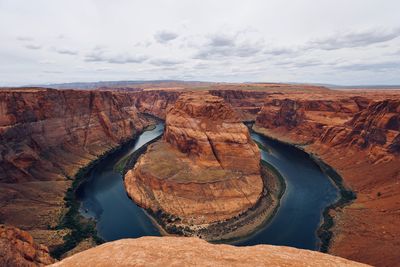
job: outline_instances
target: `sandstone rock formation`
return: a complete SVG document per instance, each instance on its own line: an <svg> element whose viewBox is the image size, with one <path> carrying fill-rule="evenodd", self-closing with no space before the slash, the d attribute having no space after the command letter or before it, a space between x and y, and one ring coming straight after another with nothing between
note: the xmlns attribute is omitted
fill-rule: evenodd
<svg viewBox="0 0 400 267"><path fill-rule="evenodd" d="M283 247L268 245L261 245L249 247L238 247L227 245L215 245L196 238L172 237L143 237L136 239L125 239L104 244L80 253L74 255L52 265L53 267L83 266L199 266L294 266L299 267L348 266L369 266L364 264L317 252L287 247Z"/></svg>
<svg viewBox="0 0 400 267"><path fill-rule="evenodd" d="M256 125L264 128L273 130L273 132L289 136L293 135L295 139L301 141L301 143L309 143L320 137L323 132L325 126L340 125L351 118L361 108L357 102L362 102L363 98L346 98L338 99L334 101L329 99L325 100L319 100L289 99L291 98L279 99L275 98L266 102L257 116L256 121Z"/></svg>
<svg viewBox="0 0 400 267"><path fill-rule="evenodd" d="M396 238L400 233L398 226L398 211L400 204L399 196L400 188L400 158L398 153L400 136L399 121L399 111L400 96L399 92L378 92L372 91L359 96L359 92L348 91L326 94L325 96L305 95L286 95L275 101L266 101L257 118L255 129L272 137L283 141L302 145L305 150L316 155L337 170L343 178L345 184L357 193L357 199L348 206L329 212L334 217L333 238L328 252L347 258L380 266L394 266L400 261L399 254L400 247ZM371 244L379 244L379 246L371 246Z"/></svg>
<svg viewBox="0 0 400 267"><path fill-rule="evenodd" d="M241 120L255 120L258 113L256 125L267 134L281 140L303 145L306 150L316 154L338 171L359 198L351 205L331 212L335 217L334 234L330 249L330 253L380 266L392 266L398 263L400 248L397 237L400 233L398 213L400 185L399 155L400 137L396 126L398 122L398 109L392 103L400 100L400 91L382 90L329 90L325 88L302 85L264 84L214 84L209 88L211 94L224 98L235 110ZM105 151L118 145L122 139L128 138L146 122L141 118L137 119L136 111L149 113L164 119L167 110L172 106L186 85L179 90L150 89L156 86L152 85L144 90L120 92L107 90L102 92L92 91L52 90L40 88L20 89L1 89L0 94L0 204L0 222L11 223L30 231L36 239L50 247L61 244L63 232L48 230L48 226L53 226L61 211L65 191L72 182L65 177L72 176L81 167Z"/></svg>
<svg viewBox="0 0 400 267"><path fill-rule="evenodd" d="M328 143L334 146L356 146L361 149L365 149L373 147L380 147L386 151L395 153L399 152L396 148L399 137L400 129L400 100L386 100L373 103L365 109L355 114L353 118L340 127L329 127L324 133L319 140L323 143Z"/></svg>
<svg viewBox="0 0 400 267"><path fill-rule="evenodd" d="M30 230L35 239L51 248L62 243L63 232L50 230L48 226L55 226L63 210L65 192L71 185L71 179L80 168L106 151L115 147L122 142L133 137L137 132L141 130L146 121L139 117L131 94L107 92L65 90L61 91L48 89L34 88L30 89L0 90L0 222L11 224L26 230Z"/></svg>
<svg viewBox="0 0 400 267"><path fill-rule="evenodd" d="M147 91L138 92L131 95L134 100L134 104L137 109L141 112L150 114L159 118L165 119L167 109L173 105L179 96L183 92L174 90L151 90Z"/></svg>
<svg viewBox="0 0 400 267"><path fill-rule="evenodd" d="M257 146L251 139L246 126L242 123L236 112L219 97L212 96L206 93L183 94L167 114L164 140L199 163L212 166L219 166L225 169L240 171L245 174L258 174L260 157L259 150Z"/></svg>
<svg viewBox="0 0 400 267"><path fill-rule="evenodd" d="M188 225L198 225L212 223L229 219L244 212L258 201L263 190L263 184L260 174L260 156L258 148L251 139L246 126L242 124L233 109L220 98L206 93L182 94L173 107L167 112L165 133L162 140L149 146L147 153L140 158L134 168L126 173L125 180L126 189L131 198L141 206L155 213L165 213L172 220Z"/></svg>
<svg viewBox="0 0 400 267"><path fill-rule="evenodd" d="M34 242L32 236L27 232L10 226L4 225L0 225L0 266L19 266L23 267L28 266L43 266L51 264L55 262L53 258L49 254L48 248L42 245L38 244Z"/></svg>

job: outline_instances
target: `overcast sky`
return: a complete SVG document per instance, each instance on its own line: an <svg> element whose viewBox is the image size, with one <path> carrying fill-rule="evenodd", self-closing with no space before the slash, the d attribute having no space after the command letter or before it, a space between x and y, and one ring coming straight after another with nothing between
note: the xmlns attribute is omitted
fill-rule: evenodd
<svg viewBox="0 0 400 267"><path fill-rule="evenodd" d="M189 80L243 82L307 82L355 85L378 84L400 84L400 0L394 0L242 0L149 0L143 1L123 0L0 0L0 86L86 81L180 79Z"/></svg>

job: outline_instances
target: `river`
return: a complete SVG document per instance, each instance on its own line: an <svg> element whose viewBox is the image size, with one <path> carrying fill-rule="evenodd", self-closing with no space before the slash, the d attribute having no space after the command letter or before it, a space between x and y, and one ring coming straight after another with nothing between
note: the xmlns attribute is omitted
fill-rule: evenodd
<svg viewBox="0 0 400 267"><path fill-rule="evenodd" d="M244 239L235 242L235 245L245 245L266 244L283 245L316 250L318 239L316 232L321 222L323 210L337 199L339 192L328 177L306 153L294 147L264 137L256 133L251 133L252 138L265 146L267 150L261 150L262 159L274 166L282 175L286 183L286 190L281 200L281 204L274 218L258 231ZM81 204L80 211L83 216L94 218L97 222L97 230L100 237L107 241L153 235L160 235L157 229L142 209L129 199L124 188L122 175L114 169L115 165L124 158L146 143L161 135L165 126L160 122L154 130L146 131L140 135L135 144L116 153L106 161L95 166L88 175L86 181L77 189L77 196Z"/></svg>

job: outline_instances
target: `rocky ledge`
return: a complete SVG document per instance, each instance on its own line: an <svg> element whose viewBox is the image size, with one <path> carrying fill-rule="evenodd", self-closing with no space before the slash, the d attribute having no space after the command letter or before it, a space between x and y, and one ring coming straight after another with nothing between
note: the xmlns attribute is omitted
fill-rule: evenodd
<svg viewBox="0 0 400 267"><path fill-rule="evenodd" d="M252 141L247 128L240 120L236 112L219 97L210 95L206 93L193 93L180 96L174 106L167 111L165 132L163 139L149 146L146 153L140 157L134 168L128 171L125 176L125 185L129 196L138 204L149 211L161 225L167 225L166 232L200 236L207 233L205 229L216 223L221 223L241 215L251 208L256 206L262 196L267 194L260 172L260 154L257 145ZM209 235L205 239L214 239Z"/></svg>
<svg viewBox="0 0 400 267"><path fill-rule="evenodd" d="M219 245L211 244L196 238L172 237L144 237L136 239L124 239L104 244L77 254L56 263L51 266L299 266L297 267L305 266L309 267L318 266L369 266L364 264L317 252L286 247L267 245L259 245L250 247L236 247L228 245Z"/></svg>

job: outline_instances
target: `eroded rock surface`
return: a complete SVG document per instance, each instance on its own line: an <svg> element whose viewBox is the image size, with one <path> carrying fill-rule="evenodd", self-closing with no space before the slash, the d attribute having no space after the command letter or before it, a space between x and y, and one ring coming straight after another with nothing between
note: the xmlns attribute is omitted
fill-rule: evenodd
<svg viewBox="0 0 400 267"><path fill-rule="evenodd" d="M62 238L65 233L49 229L57 224L63 210L65 192L71 185L73 177L78 170L108 150L117 146L122 142L133 137L137 132L141 130L146 121L139 117L132 94L109 92L41 89L41 88L0 90L0 221L30 231L35 239L51 248L59 245L63 242Z"/></svg>
<svg viewBox="0 0 400 267"><path fill-rule="evenodd" d="M334 219L333 236L329 250L333 254L378 266L393 266L399 263L400 257L399 253L400 245L396 237L400 235L398 224L399 218L398 212L400 204L399 194L400 190L400 158L399 154L400 140L399 116L400 112L400 96L398 92L384 93L372 91L356 97L357 92L349 92L339 92L318 97L313 95L307 96L295 96L289 99L287 94L285 99L265 103L257 118L255 129L265 134L280 140L301 145L305 150L314 154L337 170L344 180L345 185L351 188L357 195L357 199L347 206L330 212ZM370 246L379 242L379 246Z"/></svg>
<svg viewBox="0 0 400 267"><path fill-rule="evenodd" d="M0 266L21 266L19 267L43 266L51 264L55 262L53 258L49 255L49 251L47 247L36 243L33 239L31 235L27 232L11 226L4 225L0 225Z"/></svg>
<svg viewBox="0 0 400 267"><path fill-rule="evenodd" d="M162 140L149 146L147 153L140 158L134 168L126 173L125 182L128 194L139 205L156 213L160 211L174 217L173 219L186 224L201 225L226 220L238 215L254 205L260 197L263 189L263 184L260 174L260 155L257 145L251 140L247 127L243 125L235 111L220 98L206 93L193 93L180 96L175 105L167 112L165 133Z"/></svg>
<svg viewBox="0 0 400 267"><path fill-rule="evenodd" d="M72 256L54 264L53 266L67 267L71 266L294 266L298 267L347 266L369 266L363 264L330 255L312 251L293 248L268 245L262 245L243 247L238 247L227 245L219 245L211 244L196 238L174 237L143 237L136 239L125 239L104 244Z"/></svg>

